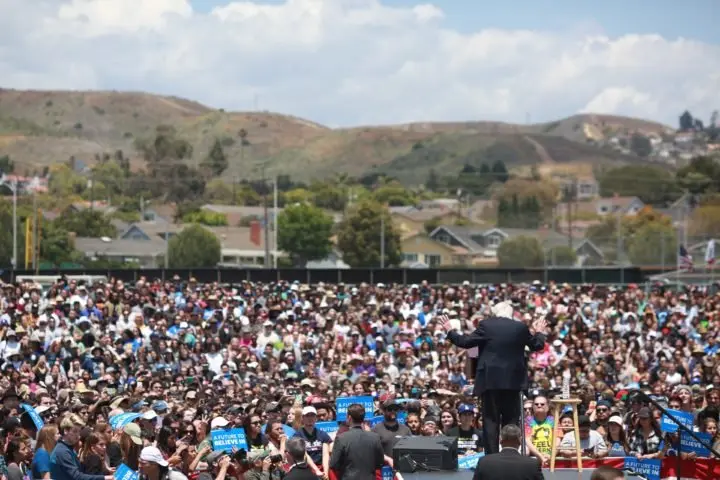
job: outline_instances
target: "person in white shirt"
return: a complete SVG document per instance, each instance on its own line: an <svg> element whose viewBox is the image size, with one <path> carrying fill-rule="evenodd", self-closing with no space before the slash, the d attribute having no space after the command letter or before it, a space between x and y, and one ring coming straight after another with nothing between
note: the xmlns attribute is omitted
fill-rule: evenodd
<svg viewBox="0 0 720 480"><path fill-rule="evenodd" d="M608 453L608 447L602 435L596 431L591 429L591 422L588 416L581 415L578 421L580 441L580 446L583 453L583 457L594 458L596 459L606 457ZM572 431L564 435L561 441L558 454L559 456L572 458L576 455L575 450L575 433Z"/></svg>
<svg viewBox="0 0 720 480"><path fill-rule="evenodd" d="M263 324L263 331L260 332L257 337L257 345L258 351L263 351L266 345L271 344L275 344L281 340L277 333L274 331L272 329L274 325L270 320L266 320Z"/></svg>

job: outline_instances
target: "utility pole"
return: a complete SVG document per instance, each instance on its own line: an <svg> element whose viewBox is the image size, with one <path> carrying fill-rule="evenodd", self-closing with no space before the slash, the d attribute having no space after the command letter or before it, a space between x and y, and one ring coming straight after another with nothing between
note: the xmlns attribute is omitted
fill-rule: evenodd
<svg viewBox="0 0 720 480"><path fill-rule="evenodd" d="M94 209L94 174L91 170L90 175L90 181L89 179L90 187L90 211L92 212Z"/></svg>
<svg viewBox="0 0 720 480"><path fill-rule="evenodd" d="M264 268L271 268L270 258L269 225L269 213L268 202L267 181L265 173L265 166L263 166L262 171L263 198L264 216L264 239L265 253Z"/></svg>
<svg viewBox="0 0 720 480"><path fill-rule="evenodd" d="M37 195L35 191L33 191L33 226L32 251L32 261L33 269L37 272L39 265L38 256L39 248L36 247L39 245L38 224L38 214L37 199Z"/></svg>
<svg viewBox="0 0 720 480"><path fill-rule="evenodd" d="M274 178L273 187L273 250L273 268L276 269L278 268L278 203L278 189L277 174Z"/></svg>
<svg viewBox="0 0 720 480"><path fill-rule="evenodd" d="M386 206L383 206L383 210L381 211L380 228L380 268L383 269L385 268L385 210Z"/></svg>
<svg viewBox="0 0 720 480"><path fill-rule="evenodd" d="M624 263L623 248L623 240L621 228L622 226L622 210L619 204L619 197L617 193L615 193L613 199L613 209L617 206L616 224L617 236L617 260L618 264Z"/></svg>

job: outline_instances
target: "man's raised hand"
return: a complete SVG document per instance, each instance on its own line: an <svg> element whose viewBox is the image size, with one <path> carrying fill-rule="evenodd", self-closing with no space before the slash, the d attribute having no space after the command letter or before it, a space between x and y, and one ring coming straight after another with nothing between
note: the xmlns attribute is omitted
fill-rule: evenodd
<svg viewBox="0 0 720 480"><path fill-rule="evenodd" d="M449 316L445 315L440 315L439 318L440 323L445 331L448 332L453 329L453 328L450 322Z"/></svg>

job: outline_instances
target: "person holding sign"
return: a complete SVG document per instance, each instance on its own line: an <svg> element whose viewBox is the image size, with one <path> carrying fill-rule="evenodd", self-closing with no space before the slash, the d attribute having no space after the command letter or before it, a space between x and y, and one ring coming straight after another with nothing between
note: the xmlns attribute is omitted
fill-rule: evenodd
<svg viewBox="0 0 720 480"><path fill-rule="evenodd" d="M544 318L537 319L532 327L534 335L525 323L513 320L513 306L508 302L501 302L493 308L493 317L481 321L474 332L464 335L455 330L448 316L441 316L441 322L448 334L449 341L458 347L468 349L478 346L478 359L473 393L482 398L483 434L483 443L487 454L497 453L499 449L499 433L501 426L520 422L521 416L520 392L528 387L528 372L525 352L526 346L532 351L539 351L544 348L547 323Z"/></svg>

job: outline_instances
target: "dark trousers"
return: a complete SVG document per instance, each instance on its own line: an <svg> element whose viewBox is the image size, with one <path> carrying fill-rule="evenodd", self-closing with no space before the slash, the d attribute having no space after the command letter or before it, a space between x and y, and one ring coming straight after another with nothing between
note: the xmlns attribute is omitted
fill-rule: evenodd
<svg viewBox="0 0 720 480"><path fill-rule="evenodd" d="M510 424L514 424L524 429L524 427L521 417L522 407L520 403L520 391L512 390L490 390L482 393L482 405L483 439L486 454L499 453L499 445L500 431L503 426Z"/></svg>

